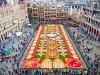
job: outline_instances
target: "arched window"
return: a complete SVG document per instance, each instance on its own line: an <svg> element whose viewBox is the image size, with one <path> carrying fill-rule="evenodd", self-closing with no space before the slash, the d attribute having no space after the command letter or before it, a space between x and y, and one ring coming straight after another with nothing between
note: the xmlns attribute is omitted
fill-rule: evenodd
<svg viewBox="0 0 100 75"><path fill-rule="evenodd" d="M92 28L91 32L93 33L94 29Z"/></svg>
<svg viewBox="0 0 100 75"><path fill-rule="evenodd" d="M1 37L2 41L4 41L2 34Z"/></svg>
<svg viewBox="0 0 100 75"><path fill-rule="evenodd" d="M96 29L94 29L94 34L96 34Z"/></svg>
<svg viewBox="0 0 100 75"><path fill-rule="evenodd" d="M99 31L96 31L96 35L98 38L99 32Z"/></svg>
<svg viewBox="0 0 100 75"><path fill-rule="evenodd" d="M91 33L91 26L89 30Z"/></svg>

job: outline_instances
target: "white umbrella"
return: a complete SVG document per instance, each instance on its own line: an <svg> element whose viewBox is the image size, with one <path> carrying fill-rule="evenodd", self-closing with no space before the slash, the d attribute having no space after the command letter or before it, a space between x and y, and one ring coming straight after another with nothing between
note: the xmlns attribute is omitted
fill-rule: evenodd
<svg viewBox="0 0 100 75"><path fill-rule="evenodd" d="M30 24L26 25L29 26L33 26Z"/></svg>
<svg viewBox="0 0 100 75"><path fill-rule="evenodd" d="M16 36L22 36L23 33L21 32L16 32L16 34L15 32Z"/></svg>

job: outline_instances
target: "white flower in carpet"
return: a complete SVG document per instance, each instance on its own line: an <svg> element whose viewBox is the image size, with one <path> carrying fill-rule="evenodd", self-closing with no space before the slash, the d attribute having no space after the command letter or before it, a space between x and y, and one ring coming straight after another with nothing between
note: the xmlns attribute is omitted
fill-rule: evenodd
<svg viewBox="0 0 100 75"><path fill-rule="evenodd" d="M61 52L63 53L61 53L59 54L65 57L67 54L65 52Z"/></svg>

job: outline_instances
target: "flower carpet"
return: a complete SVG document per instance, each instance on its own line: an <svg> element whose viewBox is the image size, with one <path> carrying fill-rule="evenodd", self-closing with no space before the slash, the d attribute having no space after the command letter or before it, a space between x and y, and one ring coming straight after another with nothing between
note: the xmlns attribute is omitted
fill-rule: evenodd
<svg viewBox="0 0 100 75"><path fill-rule="evenodd" d="M24 58L22 65L21 63L21 68L71 68L80 69L84 68L84 65L81 59L77 53L73 45L73 44L69 38L69 37L66 33L64 29L63 25L59 24L41 24L39 27L39 28L35 37L34 38L34 39L25 57Z"/></svg>

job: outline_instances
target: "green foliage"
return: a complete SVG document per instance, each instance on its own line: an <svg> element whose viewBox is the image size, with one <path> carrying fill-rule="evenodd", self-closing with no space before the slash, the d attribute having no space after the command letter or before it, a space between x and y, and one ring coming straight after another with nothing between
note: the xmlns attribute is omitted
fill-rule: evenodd
<svg viewBox="0 0 100 75"><path fill-rule="evenodd" d="M54 61L56 59L54 58L50 58L51 61Z"/></svg>
<svg viewBox="0 0 100 75"><path fill-rule="evenodd" d="M62 55L60 51L59 56L59 58L62 60L66 59L64 58L69 58L70 57L68 52L67 54L66 52L66 55Z"/></svg>
<svg viewBox="0 0 100 75"><path fill-rule="evenodd" d="M63 60L65 57L63 55L59 55L59 58Z"/></svg>
<svg viewBox="0 0 100 75"><path fill-rule="evenodd" d="M45 59L46 57L46 55L42 55L41 58L41 59Z"/></svg>
<svg viewBox="0 0 100 75"><path fill-rule="evenodd" d="M40 58L40 56L38 55L36 55L36 58Z"/></svg>
<svg viewBox="0 0 100 75"><path fill-rule="evenodd" d="M38 55L41 53L39 51L38 53L37 51L36 58L40 58L41 60L46 58L46 52L42 52L44 53L42 55Z"/></svg>

